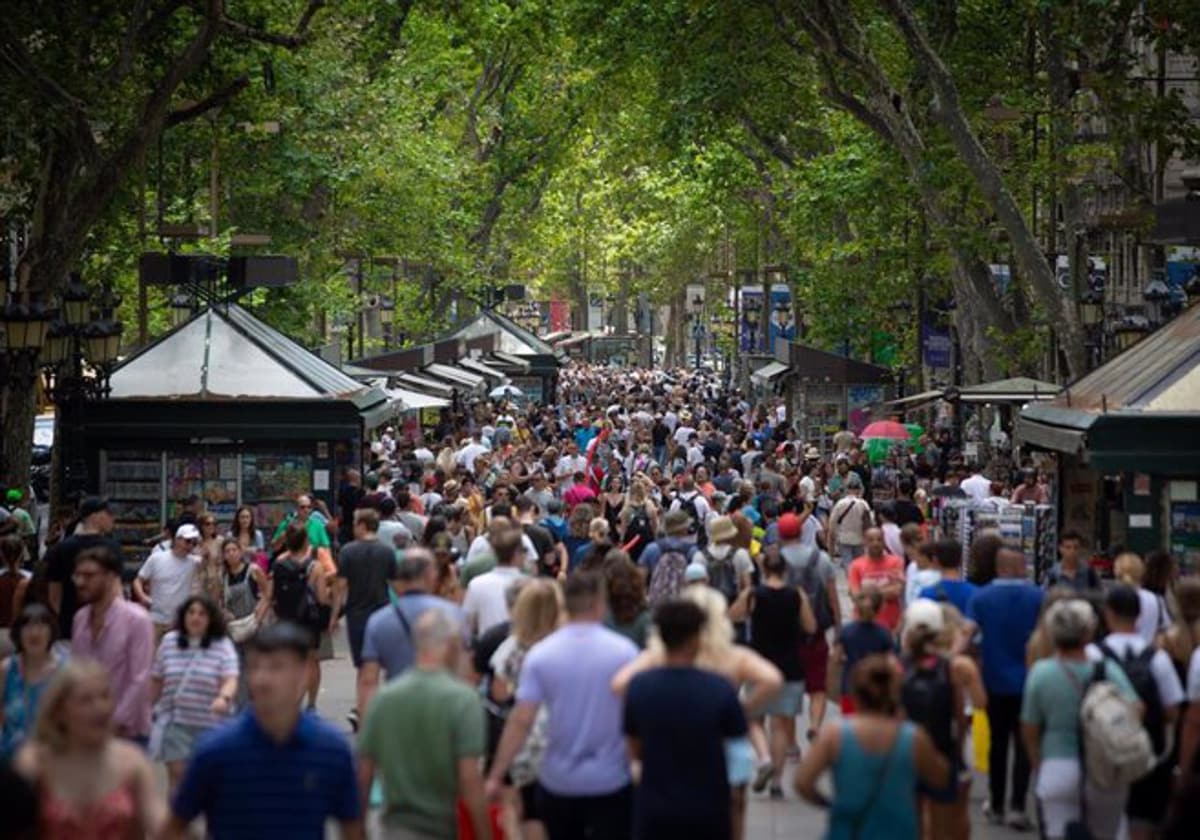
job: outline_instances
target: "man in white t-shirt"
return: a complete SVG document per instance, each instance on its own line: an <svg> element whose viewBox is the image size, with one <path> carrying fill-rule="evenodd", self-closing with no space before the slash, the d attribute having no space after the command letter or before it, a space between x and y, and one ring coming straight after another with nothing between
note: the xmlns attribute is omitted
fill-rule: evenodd
<svg viewBox="0 0 1200 840"><path fill-rule="evenodd" d="M470 580L463 601L463 609L471 635L476 638L509 619L507 590L517 581L526 577L522 571L526 555L522 532L515 528L509 527L491 539L496 562L495 568Z"/></svg>
<svg viewBox="0 0 1200 840"><path fill-rule="evenodd" d="M865 532L872 524L870 505L862 497L863 488L862 481L856 473L848 473L844 485L846 493L834 506L828 518L826 543L830 548L830 554L839 560L842 567L848 569L851 562L863 553Z"/></svg>
<svg viewBox="0 0 1200 840"><path fill-rule="evenodd" d="M1087 646L1087 655L1094 661L1111 658L1124 668L1133 681L1131 660L1149 654L1148 668L1155 685L1162 714L1155 731L1148 726L1156 755L1166 753L1184 698L1183 688L1169 656L1165 651L1153 649L1137 631L1136 626L1141 607L1137 590L1130 586L1121 584L1110 589L1105 596L1104 614L1109 633L1099 643ZM1136 829L1161 825L1165 818L1169 797L1164 793L1172 787L1172 766L1165 761L1129 787L1124 813L1133 830L1130 834L1135 838L1152 836L1153 832L1143 832Z"/></svg>
<svg viewBox="0 0 1200 840"><path fill-rule="evenodd" d="M474 472L475 460L481 455L485 454L491 450L482 442L482 431L477 429L473 434L470 440L455 455L455 461L469 472Z"/></svg>
<svg viewBox="0 0 1200 840"><path fill-rule="evenodd" d="M554 476L560 479L560 487L564 490L571 485L574 473L586 471L587 461L585 456L580 454L578 444L570 440L566 445L564 454L559 460L554 471Z"/></svg>
<svg viewBox="0 0 1200 840"><path fill-rule="evenodd" d="M170 547L157 547L143 564L133 584L134 598L148 609L155 627L156 639L160 639L173 625L179 608L191 593L198 559L194 554L201 538L198 528L193 523L179 526Z"/></svg>
<svg viewBox="0 0 1200 840"><path fill-rule="evenodd" d="M961 489L973 500L980 503L985 502L991 495L991 480L984 476L979 468L975 467L971 475L960 483Z"/></svg>

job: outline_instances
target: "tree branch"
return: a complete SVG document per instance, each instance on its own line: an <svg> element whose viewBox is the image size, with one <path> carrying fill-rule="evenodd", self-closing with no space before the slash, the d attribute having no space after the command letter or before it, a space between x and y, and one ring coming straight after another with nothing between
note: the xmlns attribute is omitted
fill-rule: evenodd
<svg viewBox="0 0 1200 840"><path fill-rule="evenodd" d="M3 21L3 16L0 16L0 58L17 73L27 79L50 99L73 110L85 111L85 103L69 92L41 69L20 40Z"/></svg>
<svg viewBox="0 0 1200 840"><path fill-rule="evenodd" d="M250 85L250 79L248 75L243 74L224 87L212 93L204 99L189 106L171 111L166 118L165 127L172 127L196 118L210 111L221 107L233 99Z"/></svg>
<svg viewBox="0 0 1200 840"><path fill-rule="evenodd" d="M220 24L222 30L238 38L274 45L294 50L303 45L307 39L312 19L325 4L325 0L309 0L293 32L289 34L274 32L254 27L223 15Z"/></svg>

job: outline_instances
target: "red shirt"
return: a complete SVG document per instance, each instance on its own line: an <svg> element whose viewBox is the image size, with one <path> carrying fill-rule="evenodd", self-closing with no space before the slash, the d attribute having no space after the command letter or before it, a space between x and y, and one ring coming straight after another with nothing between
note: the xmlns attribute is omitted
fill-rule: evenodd
<svg viewBox="0 0 1200 840"><path fill-rule="evenodd" d="M886 554L877 561L866 555L858 557L851 563L848 573L848 582L850 593L857 594L866 583L881 588L888 584L904 582L904 566L902 560L894 555ZM874 620L891 631L896 631L900 617L900 609L899 596L889 598L885 597L881 607Z"/></svg>

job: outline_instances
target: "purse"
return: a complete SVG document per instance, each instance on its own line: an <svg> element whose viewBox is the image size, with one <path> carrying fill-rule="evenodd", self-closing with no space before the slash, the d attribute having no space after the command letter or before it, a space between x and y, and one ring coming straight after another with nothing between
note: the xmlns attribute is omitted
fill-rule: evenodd
<svg viewBox="0 0 1200 840"><path fill-rule="evenodd" d="M250 639L258 630L261 622L258 617L257 608L245 616L227 621L226 630L229 637L235 644L240 644ZM222 575L223 603L228 603L228 572L224 570ZM247 568L246 575L251 573Z"/></svg>
<svg viewBox="0 0 1200 840"><path fill-rule="evenodd" d="M187 682L197 661L202 655L199 650L192 650L183 674L171 695L169 704L164 709L162 713L156 714L153 720L147 746L148 753L153 759L160 756L166 731L173 718L174 704Z"/></svg>

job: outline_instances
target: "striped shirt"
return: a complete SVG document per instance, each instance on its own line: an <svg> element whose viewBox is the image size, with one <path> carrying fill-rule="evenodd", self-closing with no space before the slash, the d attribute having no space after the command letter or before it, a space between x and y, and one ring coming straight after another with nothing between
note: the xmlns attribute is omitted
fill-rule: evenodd
<svg viewBox="0 0 1200 840"><path fill-rule="evenodd" d="M235 647L228 638L213 639L207 648L195 646L180 648L178 631L172 630L165 635L160 645L151 670L151 676L163 680L163 687L155 711L159 714L169 714L173 723L208 729L221 721L210 709L224 679L238 676L239 665Z"/></svg>
<svg viewBox="0 0 1200 840"><path fill-rule="evenodd" d="M361 819L354 760L346 737L314 714L302 714L288 742L276 743L262 729L251 710L201 737L172 803L172 814L188 823L203 813L207 822L208 836L217 840L228 838L324 840L326 818L348 823Z"/></svg>

